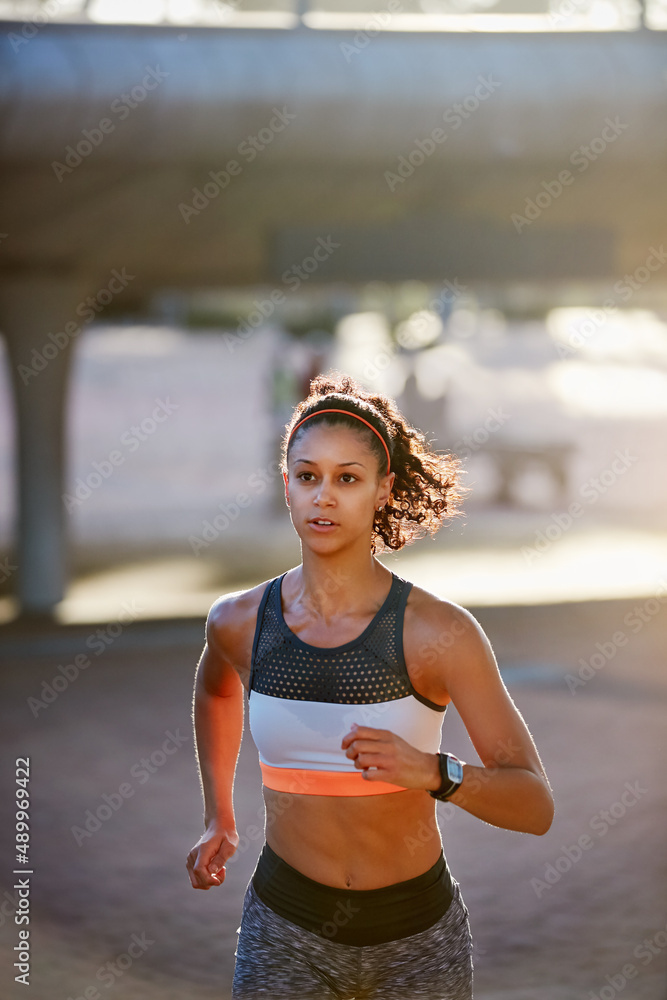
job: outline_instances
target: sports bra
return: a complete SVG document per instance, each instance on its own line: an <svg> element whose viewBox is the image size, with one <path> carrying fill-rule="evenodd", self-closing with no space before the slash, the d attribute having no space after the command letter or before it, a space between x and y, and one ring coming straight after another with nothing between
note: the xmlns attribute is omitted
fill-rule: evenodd
<svg viewBox="0 0 667 1000"><path fill-rule="evenodd" d="M403 653L403 623L405 607L412 584L392 572L392 583L388 595L371 622L357 638L335 647L318 647L305 642L287 627L281 606L281 585L286 573L273 579L266 587L259 606L252 651L248 695L249 725L257 751L264 785L274 790L301 794L352 796L406 791L405 787L382 781L368 781L340 746L352 723L390 730L424 752L439 752L442 726L446 706L438 705L417 692L410 681Z"/></svg>

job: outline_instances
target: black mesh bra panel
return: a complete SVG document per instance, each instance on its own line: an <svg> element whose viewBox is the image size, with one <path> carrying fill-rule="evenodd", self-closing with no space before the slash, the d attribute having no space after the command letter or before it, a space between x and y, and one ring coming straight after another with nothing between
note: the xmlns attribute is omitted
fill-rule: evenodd
<svg viewBox="0 0 667 1000"><path fill-rule="evenodd" d="M279 698L314 701L323 703L366 704L389 701L416 694L410 682L403 658L402 633L403 612L411 584L392 573L392 587L384 604L370 624L358 638L335 648L319 648L302 642L286 625L280 605L280 585L282 577L275 578L271 583L258 627L250 688L260 693ZM443 707L432 705L439 710Z"/></svg>

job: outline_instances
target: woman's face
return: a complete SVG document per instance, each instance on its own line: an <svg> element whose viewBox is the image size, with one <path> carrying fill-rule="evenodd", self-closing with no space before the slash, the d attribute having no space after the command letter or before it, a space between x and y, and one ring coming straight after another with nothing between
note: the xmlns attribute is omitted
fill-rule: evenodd
<svg viewBox="0 0 667 1000"><path fill-rule="evenodd" d="M395 473L384 476L379 475L378 459L361 434L347 427L320 425L303 429L291 447L288 466L289 474L289 502L292 521L299 537L311 547L329 550L362 538L369 544L376 508L388 499ZM317 525L315 519L331 521L331 526Z"/></svg>

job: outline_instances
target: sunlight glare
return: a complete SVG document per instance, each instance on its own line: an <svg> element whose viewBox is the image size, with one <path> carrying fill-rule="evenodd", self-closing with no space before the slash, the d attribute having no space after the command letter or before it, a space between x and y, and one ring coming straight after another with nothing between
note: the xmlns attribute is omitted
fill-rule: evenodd
<svg viewBox="0 0 667 1000"><path fill-rule="evenodd" d="M102 23L138 23L157 24L163 21L167 15L165 0L93 0L88 9L88 15L92 20Z"/></svg>
<svg viewBox="0 0 667 1000"><path fill-rule="evenodd" d="M648 418L667 416L667 373L640 366L628 367L611 364L595 364L577 361L553 363L547 371L547 382L556 397L573 416Z"/></svg>

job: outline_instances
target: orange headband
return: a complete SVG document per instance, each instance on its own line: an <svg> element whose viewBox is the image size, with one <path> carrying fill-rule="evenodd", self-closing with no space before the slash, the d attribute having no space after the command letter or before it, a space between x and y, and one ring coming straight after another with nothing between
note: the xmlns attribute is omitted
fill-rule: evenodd
<svg viewBox="0 0 667 1000"><path fill-rule="evenodd" d="M307 420L322 413L333 412L342 413L354 417L367 425L378 437L382 443L387 455L387 474L389 474L391 462L389 451L387 444L383 437L373 425L362 417L351 411L344 409L330 408L332 409L319 409L310 414L297 423L292 430L289 437L288 444L296 430Z"/></svg>

